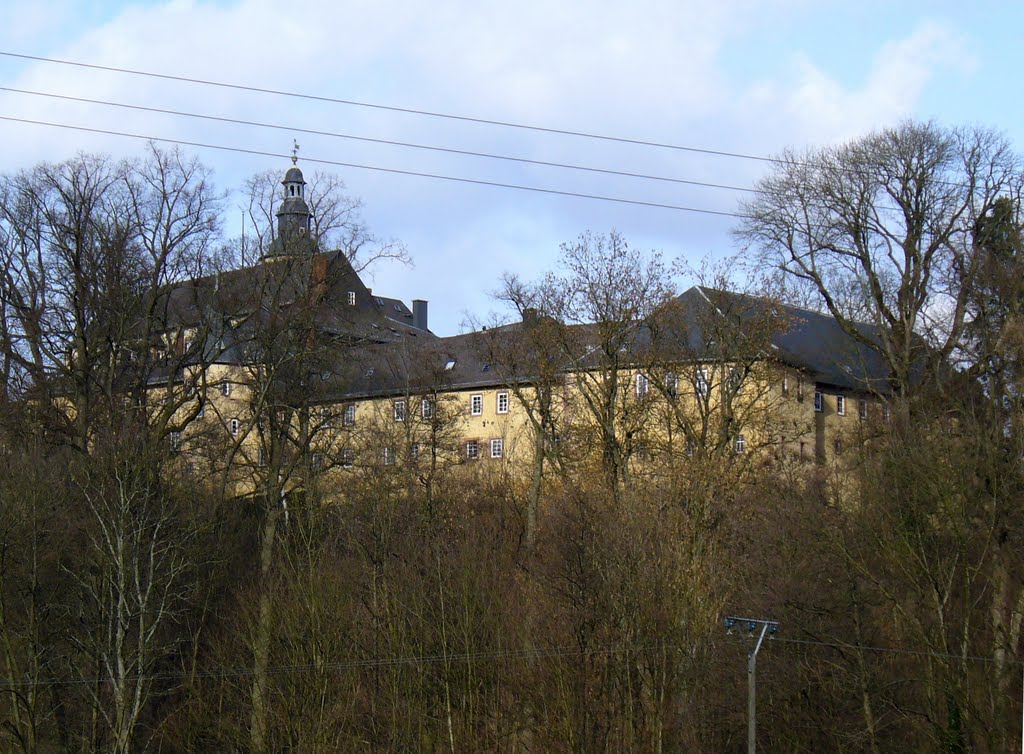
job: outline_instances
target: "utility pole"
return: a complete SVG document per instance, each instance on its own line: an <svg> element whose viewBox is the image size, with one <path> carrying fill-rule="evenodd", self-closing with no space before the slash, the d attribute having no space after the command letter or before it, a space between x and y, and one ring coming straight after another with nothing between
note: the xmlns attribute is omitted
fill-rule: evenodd
<svg viewBox="0 0 1024 754"><path fill-rule="evenodd" d="M748 754L755 754L756 748L756 662L757 656L766 635L775 635L780 627L778 621L729 616L724 619L725 630L731 634L734 628L738 625L746 628L750 636L754 637L756 631L760 628L754 647L748 654L747 672L748 676Z"/></svg>

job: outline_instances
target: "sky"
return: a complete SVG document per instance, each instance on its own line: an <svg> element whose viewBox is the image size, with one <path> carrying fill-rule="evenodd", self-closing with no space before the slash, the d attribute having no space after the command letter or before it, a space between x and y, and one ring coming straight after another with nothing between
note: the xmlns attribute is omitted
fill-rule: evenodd
<svg viewBox="0 0 1024 754"><path fill-rule="evenodd" d="M364 219L375 236L404 242L413 264L378 263L365 282L381 295L430 301L430 329L447 336L504 311L492 297L505 273L533 281L555 266L560 246L584 233L617 230L635 247L658 251L685 271L741 252L731 234L742 199L771 166L761 158L784 150L837 144L908 119L997 128L1024 150L1024 104L1020 81L1024 3L894 0L665 0L512 3L313 0L297 3L263 0L140 2L42 0L8 7L0 37L0 116L204 144L187 148L213 170L216 185L227 192L225 232L236 235L242 221L240 187L255 172L287 169L294 139L307 180L318 169L336 173L364 204ZM92 151L124 158L141 154L145 140L0 119L0 174ZM18 56L44 57L320 97L291 97L57 64ZM584 171L369 142L386 140L675 179L668 181ZM270 129L39 96L62 95L282 126ZM627 200L611 201L395 173L388 169ZM375 105L530 126L519 128L365 106ZM660 144L653 146L551 132L566 131ZM676 281L680 291L692 282L684 271ZM734 188L714 188L678 182L712 183Z"/></svg>

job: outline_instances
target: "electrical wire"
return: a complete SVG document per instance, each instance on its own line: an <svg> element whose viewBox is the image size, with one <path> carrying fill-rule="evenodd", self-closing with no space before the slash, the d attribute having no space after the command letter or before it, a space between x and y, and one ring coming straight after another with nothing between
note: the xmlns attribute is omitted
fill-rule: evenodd
<svg viewBox="0 0 1024 754"><path fill-rule="evenodd" d="M749 216L733 212L595 194L516 184L385 167L303 156L304 162L440 180L555 195L709 215L745 219ZM81 126L0 115L0 120L40 126L44 126L170 144L282 159L290 159L290 154L208 143Z"/></svg>
<svg viewBox="0 0 1024 754"><path fill-rule="evenodd" d="M545 649L526 649L463 653L380 657L322 663L308 663L271 666L267 671L267 675L279 675L320 671L337 671L353 669L392 667L407 665L424 665L453 662L471 662L481 660L498 661L524 659L547 659L559 657L577 657L609 655L643 651L647 649L675 649L663 643L646 645L617 645L588 649L557 647ZM131 675L124 678L127 683L178 680L190 678L205 679L243 678L252 677L256 673L250 668L235 668L194 672L182 671ZM53 685L94 685L106 682L110 679L91 677L17 681L9 679L0 681L0 690Z"/></svg>
<svg viewBox="0 0 1024 754"><path fill-rule="evenodd" d="M158 79L321 102L359 107L494 126L662 149L763 162L771 164L815 167L813 162L786 157L775 157L724 150L706 148L559 128L531 125L514 122L375 103L234 83L147 71L132 68L112 66L0 50L0 56L123 74ZM936 179L935 183L972 190L971 185L958 181ZM720 186L736 190L757 190Z"/></svg>
<svg viewBox="0 0 1024 754"><path fill-rule="evenodd" d="M996 663L997 659L992 657L973 655L962 655L950 653L943 653L925 650L850 644L803 639L797 639L774 636L770 641L801 645L818 646L846 650L862 651L876 653L886 653L933 657L943 659L988 663ZM1024 660L1008 660L1003 660L1006 664L1015 665L1024 664Z"/></svg>
<svg viewBox="0 0 1024 754"><path fill-rule="evenodd" d="M267 671L268 676L321 671L333 671L428 665L440 663L462 663L480 661L503 661L595 656L636 653L653 649L679 651L687 649L662 642L637 645L613 645L588 649L573 647L558 647L443 654L372 657L323 663L307 663L271 666ZM788 638L776 635L767 637L767 642L817 646L848 650L854 650L987 663L996 663L996 658L971 655L965 656L904 648L871 646ZM247 678L256 674L251 668L232 667L205 671L181 671L131 675L122 679L129 683L183 680L191 678L210 679ZM53 685L94 685L106 682L111 679L90 677L35 680L0 680L0 690L4 690ZM1008 659L1004 662L1009 665L1021 665L1024 661Z"/></svg>
<svg viewBox="0 0 1024 754"><path fill-rule="evenodd" d="M293 133L321 136L458 155L476 157L609 175L741 192L758 192L754 188L707 182L582 165L549 161L492 153L413 143L270 123L147 106L0 86L0 91L147 112L239 125L286 131Z"/></svg>
<svg viewBox="0 0 1024 754"><path fill-rule="evenodd" d="M526 124L412 108L380 104L283 90L147 71L132 68L109 66L0 50L1 56L131 75L293 98L359 107L487 125L648 147L772 163L787 163L787 160L765 156L652 141L640 139Z"/></svg>

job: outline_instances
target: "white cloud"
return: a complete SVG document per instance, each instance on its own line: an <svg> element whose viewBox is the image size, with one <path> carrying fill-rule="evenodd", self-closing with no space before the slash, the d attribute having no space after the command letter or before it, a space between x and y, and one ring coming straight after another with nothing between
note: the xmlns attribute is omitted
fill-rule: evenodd
<svg viewBox="0 0 1024 754"><path fill-rule="evenodd" d="M788 135L787 143L842 141L913 114L926 87L939 76L949 71L970 72L974 66L966 39L946 25L925 19L906 38L886 42L873 56L860 85L846 86L803 52L793 54L791 79L787 81L760 81L747 88L743 102L744 112L752 117L759 112L770 117L766 125Z"/></svg>
<svg viewBox="0 0 1024 754"><path fill-rule="evenodd" d="M6 42L9 50L348 99L758 154L787 145L845 138L911 113L943 73L970 65L966 41L946 24L922 22L906 37L864 51L863 59L844 61L855 83L840 78L830 67L838 62L791 52L789 69L759 81L733 80L722 59L727 54L759 59L762 37L779 36L793 18L828 12L805 0L705 2L704 0L568 3L523 0L516 4L414 1L281 3L279 0L197 1L127 6L101 23L82 15L85 5L68 0L62 29L84 18L83 30L74 34L47 31L41 17L23 12L19 23L25 38ZM478 311L506 268L528 276L549 266L561 242L590 227L597 232L614 227L671 255L729 250L729 219L339 169L354 192L364 197L374 231L408 240L417 262L415 270L379 271L375 288L410 298L429 294L436 301L431 316L443 333L455 330L466 302ZM498 128L45 64L20 65L13 86L310 128L748 186L762 166L741 161ZM293 134L303 146L300 155L729 211L738 196L727 192L426 153L285 131L268 131L0 93L2 113L277 152L289 151ZM79 149L138 153L141 145L110 137L0 124L0 140L18 147L5 152L0 171L69 156ZM218 183L233 188L245 174L276 167L283 161L204 151L199 155L217 170ZM0 70L16 70L10 59L0 59Z"/></svg>

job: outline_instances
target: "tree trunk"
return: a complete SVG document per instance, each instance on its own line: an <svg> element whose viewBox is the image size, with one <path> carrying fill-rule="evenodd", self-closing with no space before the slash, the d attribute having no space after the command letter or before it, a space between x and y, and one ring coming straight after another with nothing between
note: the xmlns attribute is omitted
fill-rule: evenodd
<svg viewBox="0 0 1024 754"><path fill-rule="evenodd" d="M253 678L251 693L251 704L250 741L252 754L265 754L269 751L267 709L268 674L274 612L270 578L273 566L274 544L281 510L274 500L268 500L269 507L267 511L262 533L259 566L260 585L258 615L254 645Z"/></svg>

